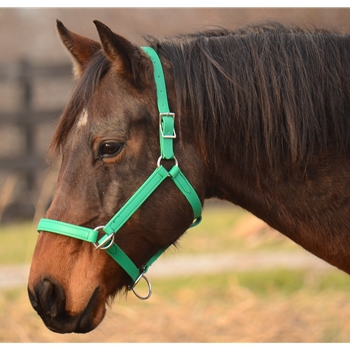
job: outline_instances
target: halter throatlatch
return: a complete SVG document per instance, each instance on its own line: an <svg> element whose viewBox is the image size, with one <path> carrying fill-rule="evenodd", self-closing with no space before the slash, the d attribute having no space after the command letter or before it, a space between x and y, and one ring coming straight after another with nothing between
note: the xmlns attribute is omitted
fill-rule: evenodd
<svg viewBox="0 0 350 350"><path fill-rule="evenodd" d="M159 112L159 133L161 154L158 160L156 169L116 214L112 218L105 226L99 226L94 229L88 228L54 220L44 218L40 220L37 230L51 232L90 242L94 244L97 249L105 250L126 272L130 277L133 280L128 289L133 291L136 296L141 299L147 299L151 296L152 292L151 284L145 275L149 268L157 259L169 246L160 249L146 264L139 268L132 261L114 241L115 235L118 231L134 213L161 184L165 179L169 178L173 181L180 191L187 199L193 210L194 221L190 227L196 226L201 220L202 207L201 202L195 190L180 169L173 150L173 141L176 137L175 128L175 114L170 112L167 96L164 74L160 60L154 49L150 47L141 47L151 59L154 69L154 78L156 83L158 108ZM142 279L146 280L148 287L148 294L145 296L140 296L135 289L137 283ZM170 160L174 160L175 164L168 172L161 164L162 159ZM99 240L98 237L100 231L105 233Z"/></svg>

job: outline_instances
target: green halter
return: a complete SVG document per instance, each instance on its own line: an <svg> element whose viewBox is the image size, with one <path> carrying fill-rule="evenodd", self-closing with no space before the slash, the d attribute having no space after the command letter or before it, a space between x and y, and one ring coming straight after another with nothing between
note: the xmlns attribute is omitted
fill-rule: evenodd
<svg viewBox="0 0 350 350"><path fill-rule="evenodd" d="M192 186L180 169L174 155L173 146L173 141L176 137L175 128L175 114L170 112L168 104L164 74L160 60L154 49L150 47L141 47L150 56L154 69L154 78L156 83L159 114L159 130L161 155L157 163L157 167L149 177L116 214L112 218L105 226L99 226L94 229L79 226L45 218L40 220L37 230L51 232L93 243L97 249L103 249L126 271L134 283L128 287L141 299L148 299L152 294L151 286L145 274L153 263L169 246L167 246L160 250L143 266L139 269L114 241L115 235L118 231L134 213L145 201L160 185L166 178L170 178L189 202L193 210L194 222L190 227L196 226L201 220L202 207L200 199ZM149 292L146 297L142 297L136 293L134 288L141 278L145 279L149 288ZM161 164L161 159L174 160L175 164L168 172ZM98 233L101 229L105 234L98 241Z"/></svg>

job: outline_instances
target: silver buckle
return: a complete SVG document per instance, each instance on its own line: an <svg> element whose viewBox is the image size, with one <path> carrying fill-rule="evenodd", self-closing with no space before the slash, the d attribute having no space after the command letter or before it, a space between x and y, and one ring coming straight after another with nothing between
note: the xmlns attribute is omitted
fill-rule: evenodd
<svg viewBox="0 0 350 350"><path fill-rule="evenodd" d="M165 113L159 113L159 125L162 137L165 139L174 139L176 138L176 134L175 129L173 135L164 135L162 125L162 117L165 116L169 117L169 116L173 118L175 123L175 113L169 112Z"/></svg>

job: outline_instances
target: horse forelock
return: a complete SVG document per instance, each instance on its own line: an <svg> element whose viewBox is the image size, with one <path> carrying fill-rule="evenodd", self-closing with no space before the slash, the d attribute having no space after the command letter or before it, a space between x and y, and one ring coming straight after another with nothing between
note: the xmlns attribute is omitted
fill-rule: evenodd
<svg viewBox="0 0 350 350"><path fill-rule="evenodd" d="M347 114L350 109L350 41L348 36L339 33L321 29L306 30L296 26L289 27L276 23L263 23L242 28L236 31L229 31L221 28L211 31L162 40L148 38L150 44L157 47L160 55L171 61L173 71L177 100L177 108L182 115L191 113L198 142L205 158L215 159L226 153L231 159L244 156L251 166L259 167L261 161L267 162L272 166L280 166L288 161L290 165L306 164L315 152L334 151L348 152L350 136L350 119ZM213 149L220 149L220 152L212 153Z"/></svg>
<svg viewBox="0 0 350 350"><path fill-rule="evenodd" d="M100 82L110 68L110 63L102 51L98 51L92 58L86 67L80 79L77 81L69 101L66 106L61 116L49 149L49 156L51 157L59 152L67 138L74 125L86 123L87 113L87 109L90 105L93 96Z"/></svg>

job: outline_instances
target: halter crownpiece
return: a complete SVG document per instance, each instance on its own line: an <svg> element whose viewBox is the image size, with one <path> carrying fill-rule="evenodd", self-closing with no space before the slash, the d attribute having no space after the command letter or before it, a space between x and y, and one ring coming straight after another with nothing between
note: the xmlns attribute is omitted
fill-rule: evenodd
<svg viewBox="0 0 350 350"><path fill-rule="evenodd" d="M154 76L157 92L157 99L159 114L159 133L161 154L158 160L156 169L105 226L99 226L94 229L88 228L46 218L41 219L37 227L38 232L45 231L59 234L93 243L97 249L105 250L125 271L131 278L133 282L128 288L133 291L136 296L141 299L148 299L152 293L151 285L145 275L149 268L170 245L161 249L144 265L139 269L133 262L114 241L115 235L118 231L135 212L146 200L161 184L165 179L170 178L186 198L191 206L193 211L194 221L190 227L194 227L200 223L202 211L202 204L195 190L180 169L173 150L173 141L176 137L175 128L175 114L170 112L168 102L164 75L161 63L157 53L152 47L141 47L151 59L154 69ZM135 287L142 277L145 279L149 290L147 296L141 296L136 292ZM161 159L174 160L175 164L168 172L161 164ZM98 240L99 231L106 233Z"/></svg>

